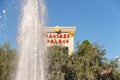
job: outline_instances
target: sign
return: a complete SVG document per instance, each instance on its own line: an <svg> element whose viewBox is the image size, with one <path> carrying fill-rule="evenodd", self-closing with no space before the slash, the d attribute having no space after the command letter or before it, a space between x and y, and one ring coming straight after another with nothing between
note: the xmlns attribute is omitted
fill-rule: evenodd
<svg viewBox="0 0 120 80"><path fill-rule="evenodd" d="M50 43L59 44L57 43L64 44L69 43L70 34L68 33L59 33L61 34L55 33L47 33L46 38L47 36L47 42Z"/></svg>

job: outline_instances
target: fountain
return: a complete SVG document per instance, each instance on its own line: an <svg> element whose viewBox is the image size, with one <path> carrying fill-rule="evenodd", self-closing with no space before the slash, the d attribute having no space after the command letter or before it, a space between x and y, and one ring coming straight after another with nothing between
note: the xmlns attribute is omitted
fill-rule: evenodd
<svg viewBox="0 0 120 80"><path fill-rule="evenodd" d="M15 80L46 80L45 75L45 68L46 64L44 63L46 59L46 54L44 54L45 48L45 36L43 35L45 24L46 11L46 7L43 0L24 0L21 12L21 19L19 27L18 46L19 45L18 51L19 59L18 64L17 71L16 75Z"/></svg>

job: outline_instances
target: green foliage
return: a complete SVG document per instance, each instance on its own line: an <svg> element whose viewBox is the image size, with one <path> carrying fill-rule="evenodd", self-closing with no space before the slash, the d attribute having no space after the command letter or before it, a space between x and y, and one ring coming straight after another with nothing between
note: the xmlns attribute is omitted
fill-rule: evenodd
<svg viewBox="0 0 120 80"><path fill-rule="evenodd" d="M117 71L118 66L116 61L112 61L109 63L108 59L103 56L106 54L106 51L103 46L99 46L97 43L91 44L88 40L84 40L82 44L77 43L77 48L76 52L74 52L72 56L69 56L68 53L64 52L64 46L53 46L48 48L49 52L49 64L50 62L49 71L49 80L101 80L99 79L106 80L118 80L120 79L118 75L119 75L118 70ZM104 67L106 72L106 76L105 78L103 74L102 75ZM111 68L111 71L106 71L109 70L110 70ZM103 79L104 78L106 79Z"/></svg>
<svg viewBox="0 0 120 80"><path fill-rule="evenodd" d="M9 43L5 43L1 46L0 47L0 80L10 80L12 75L11 76L12 70L13 69L15 68L13 68L14 64L13 61L14 63L15 50L11 50L10 48L10 44Z"/></svg>
<svg viewBox="0 0 120 80"><path fill-rule="evenodd" d="M49 70L49 80L76 80L75 77L76 79L76 74L74 69L73 68L70 56L69 57L67 50L66 52L66 47L62 46L53 46L48 48L50 56L49 54L49 65L50 63Z"/></svg>
<svg viewBox="0 0 120 80"><path fill-rule="evenodd" d="M118 61L119 59L117 58L114 60L109 61L108 59L103 56L106 54L106 51L103 46L99 46L97 43L91 44L88 40L84 40L82 44L77 43L77 50L71 55L72 56L68 55L68 52L67 47L63 46L54 46L48 47L49 54L48 57L49 60L48 61L49 65L48 70L48 76L47 74L48 80L120 80L120 73L119 68L120 70L120 64ZM15 74L11 74L15 71L16 61L16 51L11 49L10 48L10 44L8 43L4 43L4 44L0 46L0 80L14 80L11 78L13 78ZM103 74L104 71L106 71L107 72Z"/></svg>
<svg viewBox="0 0 120 80"><path fill-rule="evenodd" d="M112 70L113 78L116 80L120 80L120 75L119 77L120 73L120 65L119 58L114 59L116 60L111 60L109 63L109 65Z"/></svg>

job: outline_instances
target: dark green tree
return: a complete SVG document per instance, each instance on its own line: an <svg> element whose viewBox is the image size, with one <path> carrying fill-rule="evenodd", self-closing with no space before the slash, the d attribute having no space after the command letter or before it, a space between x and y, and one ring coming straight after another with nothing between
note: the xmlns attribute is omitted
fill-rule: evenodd
<svg viewBox="0 0 120 80"><path fill-rule="evenodd" d="M109 66L111 70L111 76L110 77L114 80L120 80L120 75L119 77L120 73L120 68L119 70L120 64L119 60L120 58L116 58L115 60L110 60L109 65Z"/></svg>
<svg viewBox="0 0 120 80"><path fill-rule="evenodd" d="M102 57L105 55L105 49L103 47L99 47L99 45L95 43L96 44L91 44L88 40L84 40L82 44L77 44L77 49L73 57L74 57L74 64L75 62L74 66L75 64L74 69L76 70L78 78L82 80L93 80L99 78L100 74L102 70L102 66L103 60L106 58Z"/></svg>
<svg viewBox="0 0 120 80"><path fill-rule="evenodd" d="M49 72L49 80L77 80L76 77L77 79L75 71L71 65L72 65L71 62L72 64L70 56L68 55L68 51L66 47L62 46L52 46L48 48L49 52L49 65L50 65L48 69L49 69L48 74Z"/></svg>
<svg viewBox="0 0 120 80"><path fill-rule="evenodd" d="M118 59L109 61L109 59L105 58L106 51L103 46L99 46L97 43L91 44L88 40L84 40L82 44L77 43L77 50L70 56L66 50L64 46L52 46L48 48L49 52L49 80L120 80L120 77L117 75L120 75L118 68Z"/></svg>
<svg viewBox="0 0 120 80"><path fill-rule="evenodd" d="M11 49L10 46L11 45L7 42L5 43L4 44L0 46L0 80L9 80L13 77L12 72L15 68L15 60L14 62L15 58L15 53L16 51Z"/></svg>

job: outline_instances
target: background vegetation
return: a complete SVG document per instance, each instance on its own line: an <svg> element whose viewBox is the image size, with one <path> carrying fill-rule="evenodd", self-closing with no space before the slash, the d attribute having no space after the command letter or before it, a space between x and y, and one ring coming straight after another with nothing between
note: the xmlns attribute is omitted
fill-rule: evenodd
<svg viewBox="0 0 120 80"><path fill-rule="evenodd" d="M62 46L53 46L48 49L50 54L49 55L49 64L50 62L49 71L49 80L120 80L120 75L119 65L118 58L117 58L114 60L110 60L110 61L106 58L105 57L106 51L103 46L99 46L97 43L91 44L88 40L84 40L82 44L77 43L76 51L72 54L74 55L69 56L66 50L66 47Z"/></svg>
<svg viewBox="0 0 120 80"><path fill-rule="evenodd" d="M82 44L77 43L76 46L76 50L73 54L72 56L68 55L68 51L66 47L62 46L54 46L48 47L49 54L48 57L49 60L48 61L49 65L48 70L48 76L47 74L48 80L120 80L120 68L118 58L117 58L114 60L110 60L106 58L105 57L106 51L103 46L99 46L97 43L91 44L88 40L84 40ZM16 69L16 51L11 49L10 46L11 45L7 42L2 45L0 45L0 80L12 80L12 77L15 75L13 74Z"/></svg>
<svg viewBox="0 0 120 80"><path fill-rule="evenodd" d="M0 80L10 80L14 75L13 76L12 72L15 71L16 59L15 60L16 51L11 49L10 47L10 43L7 42L2 45L0 45Z"/></svg>

